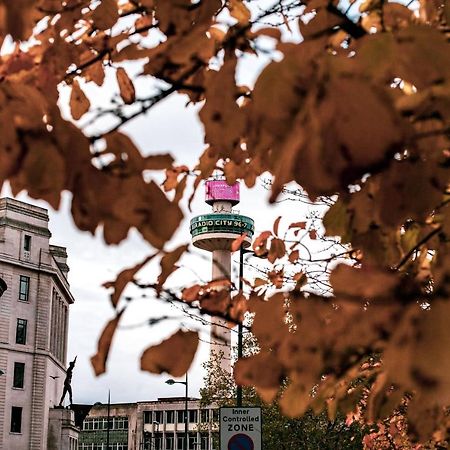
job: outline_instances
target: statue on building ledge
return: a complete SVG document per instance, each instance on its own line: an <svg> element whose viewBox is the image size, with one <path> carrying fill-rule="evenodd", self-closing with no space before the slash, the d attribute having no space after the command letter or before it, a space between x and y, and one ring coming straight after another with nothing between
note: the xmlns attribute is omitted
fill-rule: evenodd
<svg viewBox="0 0 450 450"><path fill-rule="evenodd" d="M73 369L74 369L77 357L75 357L73 361L70 362L66 372L66 377L64 381L64 387L61 399L58 406L59 408L63 407L63 402L65 397L68 392L69 396L70 405L74 404L73 403L72 394L71 380L72 382Z"/></svg>

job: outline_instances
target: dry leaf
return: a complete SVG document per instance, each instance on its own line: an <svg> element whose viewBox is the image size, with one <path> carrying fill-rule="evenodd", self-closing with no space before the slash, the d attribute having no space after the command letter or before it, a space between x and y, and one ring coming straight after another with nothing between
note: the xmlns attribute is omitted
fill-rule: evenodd
<svg viewBox="0 0 450 450"><path fill-rule="evenodd" d="M186 373L190 366L194 358L198 345L198 332L179 330L174 334L157 345L152 346L145 350L141 357L141 369L148 372L158 374L165 372L174 377L180 377Z"/></svg>

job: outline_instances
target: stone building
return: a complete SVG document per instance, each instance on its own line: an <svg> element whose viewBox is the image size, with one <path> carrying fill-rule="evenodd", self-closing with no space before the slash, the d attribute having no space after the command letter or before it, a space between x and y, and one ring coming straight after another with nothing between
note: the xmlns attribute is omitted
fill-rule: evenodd
<svg viewBox="0 0 450 450"><path fill-rule="evenodd" d="M155 401L145 401L133 403L111 404L109 408L109 432L108 428L108 405L100 404L94 405L84 420L79 438L78 450L106 450L109 439L109 450L184 450L185 414L185 397L171 397L169 398L160 398ZM218 450L218 432L219 410L211 406L201 406L199 399L189 398L188 403L188 450Z"/></svg>
<svg viewBox="0 0 450 450"><path fill-rule="evenodd" d="M77 433L71 411L53 408L58 404L62 391L65 374L68 328L68 307L74 302L67 278L68 270L66 248L49 244L51 234L48 227L48 210L4 197L0 202L0 275L7 287L0 299L0 369L3 373L0 377L0 450L10 450L77 449Z"/></svg>

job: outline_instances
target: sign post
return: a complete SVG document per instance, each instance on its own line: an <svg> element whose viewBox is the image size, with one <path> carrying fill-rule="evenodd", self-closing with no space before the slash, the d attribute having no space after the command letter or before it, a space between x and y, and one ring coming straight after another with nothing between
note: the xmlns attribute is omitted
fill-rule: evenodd
<svg viewBox="0 0 450 450"><path fill-rule="evenodd" d="M261 440L262 423L261 416L261 409L258 407L222 407L220 410L220 450L262 450Z"/></svg>

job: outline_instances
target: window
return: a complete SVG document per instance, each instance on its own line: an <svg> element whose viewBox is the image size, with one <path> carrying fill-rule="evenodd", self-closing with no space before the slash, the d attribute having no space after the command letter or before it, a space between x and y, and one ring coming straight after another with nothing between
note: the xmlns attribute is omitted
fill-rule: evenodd
<svg viewBox="0 0 450 450"><path fill-rule="evenodd" d="M207 434L201 434L200 440L201 444L200 448L202 449L200 450L208 450L209 446L208 445L209 439Z"/></svg>
<svg viewBox="0 0 450 450"><path fill-rule="evenodd" d="M181 434L177 434L177 449L180 450L184 450L184 434L180 433Z"/></svg>
<svg viewBox="0 0 450 450"><path fill-rule="evenodd" d="M219 410L217 409L216 409L212 410L213 423L214 422L219 422Z"/></svg>
<svg viewBox="0 0 450 450"><path fill-rule="evenodd" d="M22 415L22 407L15 407L13 406L11 410L11 421L10 432L13 433L21 433Z"/></svg>
<svg viewBox="0 0 450 450"><path fill-rule="evenodd" d="M174 448L174 437L172 436L166 436L166 440L165 449L168 450L173 450Z"/></svg>
<svg viewBox="0 0 450 450"><path fill-rule="evenodd" d="M154 417L153 422L158 422L156 423L162 424L163 422L163 411L154 411Z"/></svg>
<svg viewBox="0 0 450 450"><path fill-rule="evenodd" d="M169 424L173 424L175 421L175 411L171 410L167 410L169 411L166 411L166 423Z"/></svg>
<svg viewBox="0 0 450 450"><path fill-rule="evenodd" d="M17 362L15 362L14 365L13 386L15 388L23 388L24 386L24 379L25 363Z"/></svg>
<svg viewBox="0 0 450 450"><path fill-rule="evenodd" d="M27 320L23 319L17 319L16 334L16 343L19 344L26 344L27 326Z"/></svg>
<svg viewBox="0 0 450 450"><path fill-rule="evenodd" d="M201 416L201 422L203 423L207 423L209 420L209 410L207 409L203 409L199 412L201 412L200 418Z"/></svg>
<svg viewBox="0 0 450 450"><path fill-rule="evenodd" d="M191 450L197 450L197 442L196 435L194 434L189 434L188 437L188 449Z"/></svg>
<svg viewBox="0 0 450 450"><path fill-rule="evenodd" d="M24 238L24 245L23 247L24 251L28 251L28 253L31 249L31 236L29 235L25 235Z"/></svg>
<svg viewBox="0 0 450 450"><path fill-rule="evenodd" d="M144 423L147 424L151 424L152 422L152 411L144 411Z"/></svg>
<svg viewBox="0 0 450 450"><path fill-rule="evenodd" d="M29 297L29 288L30 278L27 276L20 275L19 294L19 300L24 301L28 301Z"/></svg>
<svg viewBox="0 0 450 450"><path fill-rule="evenodd" d="M185 411L183 410L178 410L177 413L177 423L180 424L185 422Z"/></svg>
<svg viewBox="0 0 450 450"><path fill-rule="evenodd" d="M189 410L189 422L192 423L197 423L198 421L198 410Z"/></svg>

